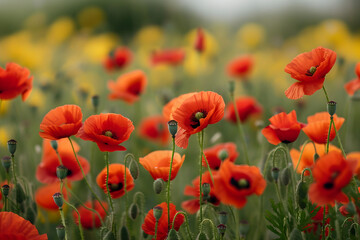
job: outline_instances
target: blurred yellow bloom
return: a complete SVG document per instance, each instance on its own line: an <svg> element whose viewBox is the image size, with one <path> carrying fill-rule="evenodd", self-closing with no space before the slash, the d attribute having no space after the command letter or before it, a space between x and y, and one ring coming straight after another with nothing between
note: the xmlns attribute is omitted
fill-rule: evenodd
<svg viewBox="0 0 360 240"><path fill-rule="evenodd" d="M262 44L265 39L265 34L266 36L265 29L260 24L252 23L247 23L240 28L236 34L236 37L237 47L241 49L253 49L257 47L261 44Z"/></svg>
<svg viewBox="0 0 360 240"><path fill-rule="evenodd" d="M92 37L86 41L84 46L83 49L85 55L90 61L94 63L98 63L102 62L110 51L117 46L117 45L119 41L118 37L114 34L110 33L106 33L95 36Z"/></svg>
<svg viewBox="0 0 360 240"><path fill-rule="evenodd" d="M40 109L44 107L46 102L44 94L39 90L33 88L31 94L25 103L32 107Z"/></svg>
<svg viewBox="0 0 360 240"><path fill-rule="evenodd" d="M137 33L134 38L135 44L136 44L141 47L146 47L154 49L160 47L163 42L164 38L164 35L162 29L157 26L147 26L141 29Z"/></svg>
<svg viewBox="0 0 360 240"><path fill-rule="evenodd" d="M6 127L0 127L0 146L5 147L7 147L7 143L10 138L10 135Z"/></svg>
<svg viewBox="0 0 360 240"><path fill-rule="evenodd" d="M46 38L51 44L60 44L66 40L74 33L75 25L72 19L68 17L62 17L57 20L51 25L50 26L47 33Z"/></svg>
<svg viewBox="0 0 360 240"><path fill-rule="evenodd" d="M149 82L151 86L156 87L161 87L170 86L173 84L174 78L174 74L173 69L171 66L160 64L161 65L157 65L152 68L149 76Z"/></svg>
<svg viewBox="0 0 360 240"><path fill-rule="evenodd" d="M0 116L5 115L8 111L10 104L11 101L7 100L1 100L0 107Z"/></svg>
<svg viewBox="0 0 360 240"><path fill-rule="evenodd" d="M83 28L93 29L101 24L105 21L105 15L104 11L100 8L94 6L92 7L88 7L84 9L78 14L77 18L80 26Z"/></svg>
<svg viewBox="0 0 360 240"><path fill-rule="evenodd" d="M74 100L75 104L80 104L84 103L85 100L90 108L91 105L91 97L96 94L103 91L105 86L107 85L102 82L100 85L96 80L100 77L94 75L93 73L80 73L79 75L73 76L74 80L75 87L73 88L74 90L72 93Z"/></svg>
<svg viewBox="0 0 360 240"><path fill-rule="evenodd" d="M204 35L205 35L204 46L204 52L201 54L204 55L207 57L213 57L217 54L218 50L218 44L215 38L207 31L203 29ZM186 44L189 48L194 49L194 46L195 40L197 36L197 29L193 29L187 34L185 38L186 40Z"/></svg>
<svg viewBox="0 0 360 240"><path fill-rule="evenodd" d="M196 51L192 49L188 49L186 53L184 64L184 66L185 72L192 76L194 76L198 74L207 73L211 72L213 68L211 63L209 59L204 55L199 55Z"/></svg>
<svg viewBox="0 0 360 240"><path fill-rule="evenodd" d="M38 207L38 218L42 224L47 223L45 222L55 223L59 222L60 218L61 218L59 210L51 210L45 209ZM63 206L64 215L68 211L68 207L65 203Z"/></svg>

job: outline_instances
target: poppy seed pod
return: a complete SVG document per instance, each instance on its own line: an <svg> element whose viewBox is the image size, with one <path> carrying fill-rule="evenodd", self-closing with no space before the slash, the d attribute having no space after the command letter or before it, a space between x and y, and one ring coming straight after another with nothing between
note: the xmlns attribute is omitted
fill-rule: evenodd
<svg viewBox="0 0 360 240"><path fill-rule="evenodd" d="M159 206L157 206L153 208L153 214L157 222L161 217L163 212L163 208Z"/></svg>
<svg viewBox="0 0 360 240"><path fill-rule="evenodd" d="M59 179L62 180L66 178L68 174L68 170L65 166L61 165L59 165L56 169L56 174Z"/></svg>
<svg viewBox="0 0 360 240"><path fill-rule="evenodd" d="M56 228L56 232L59 239L60 240L64 240L65 238L65 227L62 225L58 225Z"/></svg>
<svg viewBox="0 0 360 240"><path fill-rule="evenodd" d="M131 161L129 165L129 169L131 174L134 179L137 179L139 176L139 167L137 162L135 161Z"/></svg>
<svg viewBox="0 0 360 240"><path fill-rule="evenodd" d="M175 138L175 136L178 130L178 125L177 121L173 120L169 120L171 121L168 121L168 127L169 131L172 136L172 138Z"/></svg>
<svg viewBox="0 0 360 240"><path fill-rule="evenodd" d="M8 149L11 155L15 155L14 154L16 150L17 141L13 139L12 139L7 142L8 146Z"/></svg>
<svg viewBox="0 0 360 240"><path fill-rule="evenodd" d="M300 181L297 186L296 191L296 201L299 206L301 209L305 209L307 205L307 199L308 187L305 182L301 181Z"/></svg>
<svg viewBox="0 0 360 240"><path fill-rule="evenodd" d="M335 101L331 101L327 103L327 109L328 113L332 116L336 113L336 103Z"/></svg>
<svg viewBox="0 0 360 240"><path fill-rule="evenodd" d="M132 220L135 220L137 217L139 213L139 208L137 204L136 203L132 203L129 209L129 213L128 213Z"/></svg>
<svg viewBox="0 0 360 240"><path fill-rule="evenodd" d="M219 220L220 224L226 225L227 221L227 212L223 211L222 211L218 213L219 215Z"/></svg>
<svg viewBox="0 0 360 240"><path fill-rule="evenodd" d="M157 179L153 182L153 187L154 191L156 194L160 194L162 192L164 183L163 179L159 178Z"/></svg>
<svg viewBox="0 0 360 240"><path fill-rule="evenodd" d="M229 157L229 152L225 149L224 149L220 151L218 155L218 156L222 161Z"/></svg>
<svg viewBox="0 0 360 240"><path fill-rule="evenodd" d="M245 237L247 234L249 230L249 224L246 220L242 220L241 222L240 220L240 226L239 228L241 236Z"/></svg>
<svg viewBox="0 0 360 240"><path fill-rule="evenodd" d="M63 203L63 198L61 193L58 192L53 195L53 199L55 203L59 208L60 209L62 209Z"/></svg>
<svg viewBox="0 0 360 240"><path fill-rule="evenodd" d="M169 233L168 234L167 240L179 240L180 238L176 230L174 229L170 229Z"/></svg>
<svg viewBox="0 0 360 240"><path fill-rule="evenodd" d="M11 166L11 158L9 156L5 156L1 159L3 160L1 161L4 168L5 168L6 172L9 172L9 170Z"/></svg>
<svg viewBox="0 0 360 240"><path fill-rule="evenodd" d="M219 224L217 227L218 231L221 236L224 236L226 229L226 225L222 224Z"/></svg>
<svg viewBox="0 0 360 240"><path fill-rule="evenodd" d="M290 180L291 176L290 178L291 173L290 166L288 166L282 170L281 173L280 179L282 184L285 186L287 186L289 184Z"/></svg>
<svg viewBox="0 0 360 240"><path fill-rule="evenodd" d="M51 146L56 152L58 148L58 144L56 140L51 140L50 144L51 142Z"/></svg>
<svg viewBox="0 0 360 240"><path fill-rule="evenodd" d="M271 174L271 175L275 182L277 182L277 181L279 177L279 172L280 172L279 168L274 167L273 169L272 167Z"/></svg>
<svg viewBox="0 0 360 240"><path fill-rule="evenodd" d="M10 187L10 186L6 184L2 186L2 193L6 198L8 196Z"/></svg>

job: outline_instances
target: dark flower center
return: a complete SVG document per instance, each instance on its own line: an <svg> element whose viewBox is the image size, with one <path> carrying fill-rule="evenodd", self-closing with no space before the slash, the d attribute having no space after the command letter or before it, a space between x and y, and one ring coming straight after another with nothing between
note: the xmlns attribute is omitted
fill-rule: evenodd
<svg viewBox="0 0 360 240"><path fill-rule="evenodd" d="M67 177L72 175L72 171L69 169L67 169Z"/></svg>
<svg viewBox="0 0 360 240"><path fill-rule="evenodd" d="M230 183L232 185L239 190L245 189L249 189L250 187L250 183L247 179L243 178L242 178L238 180L234 179L236 178L231 178Z"/></svg>
<svg viewBox="0 0 360 240"><path fill-rule="evenodd" d="M120 190L123 188L123 184L121 183L110 183L112 184L108 184L110 192L112 192Z"/></svg>
<svg viewBox="0 0 360 240"><path fill-rule="evenodd" d="M193 113L191 117L190 118L191 121L190 126L195 129L196 128L200 126L200 119L205 118L206 118L207 114L208 113L204 110L198 110L197 112Z"/></svg>
<svg viewBox="0 0 360 240"><path fill-rule="evenodd" d="M311 66L309 70L306 70L308 71L304 74L307 76L313 76L313 75L316 71L318 66L312 66L312 68Z"/></svg>
<svg viewBox="0 0 360 240"><path fill-rule="evenodd" d="M114 139L117 139L116 134L115 136L115 132L114 134L113 132L109 130L105 130L104 132L103 130L103 135Z"/></svg>
<svg viewBox="0 0 360 240"><path fill-rule="evenodd" d="M334 183L332 182L328 182L326 183L322 186L326 189L332 189L334 187Z"/></svg>

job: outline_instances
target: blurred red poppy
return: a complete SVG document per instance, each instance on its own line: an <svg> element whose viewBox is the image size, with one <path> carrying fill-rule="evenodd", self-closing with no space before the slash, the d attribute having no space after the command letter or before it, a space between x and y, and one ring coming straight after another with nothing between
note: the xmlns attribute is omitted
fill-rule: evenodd
<svg viewBox="0 0 360 240"><path fill-rule="evenodd" d="M47 234L40 235L38 231L34 225L32 225L29 221L14 213L10 212L0 212L0 239L9 240L48 240Z"/></svg>
<svg viewBox="0 0 360 240"><path fill-rule="evenodd" d="M117 151L124 151L127 149L125 147L118 145L129 139L131 134L134 129L132 122L127 118L119 114L107 113L108 114L92 115L86 120L76 136L84 140L92 141L96 143L101 151L105 152L106 151L110 152Z"/></svg>
<svg viewBox="0 0 360 240"><path fill-rule="evenodd" d="M40 125L40 130L39 135L43 138L53 140L57 140L62 138L66 138L76 134L82 125L82 113L80 107L76 105L64 105L56 108L48 112L44 117Z"/></svg>
<svg viewBox="0 0 360 240"><path fill-rule="evenodd" d="M360 152L350 152L349 154L348 152L346 159L348 160L355 161L357 162L356 167L354 171L355 174L359 179L360 175Z"/></svg>
<svg viewBox="0 0 360 240"><path fill-rule="evenodd" d="M164 180L166 182L168 181L169 175L170 163L172 155L172 151L165 150L162 150L158 151L154 151L142 158L139 158L139 163L150 173L154 180L160 178ZM180 154L175 152L173 160L171 177L170 181L176 178L178 172L182 165L185 158L185 155L181 156Z"/></svg>
<svg viewBox="0 0 360 240"><path fill-rule="evenodd" d="M335 63L336 59L336 53L332 50L321 47L317 47L311 51L303 53L295 57L285 68L285 72L289 73L294 80L300 81L293 84L285 91L285 95L290 99L296 99L300 98L304 95L311 95L323 87L323 83L326 75L331 69Z"/></svg>
<svg viewBox="0 0 360 240"><path fill-rule="evenodd" d="M130 104L134 103L138 100L140 95L144 92L147 84L147 79L144 72L140 70L137 70L124 74L117 78L116 82L112 81L108 81L108 88L111 93L107 97L112 100L119 99L123 100Z"/></svg>
<svg viewBox="0 0 360 240"><path fill-rule="evenodd" d="M98 215L82 206L81 206L77 209L80 215L80 220L82 227L86 228L87 229L99 228L101 226L101 222ZM98 201L88 201L83 204L87 207L91 208L98 212L103 221L106 216L106 213ZM74 222L79 225L78 220L78 215L76 211L74 209L73 214ZM102 205L107 209L108 209L107 203L102 201Z"/></svg>
<svg viewBox="0 0 360 240"><path fill-rule="evenodd" d="M115 70L116 69L121 69L123 68L131 62L132 58L132 54L130 50L126 47L120 47L118 48L117 48L108 55L104 61L104 63L103 63L106 70L111 71Z"/></svg>
<svg viewBox="0 0 360 240"><path fill-rule="evenodd" d="M251 97L240 97L236 99L236 108L239 114L240 120L241 122L245 122L249 117L254 116L259 116L263 112L262 108L256 100L255 98ZM236 123L236 115L234 105L231 101L227 106L225 113L225 119L231 122Z"/></svg>
<svg viewBox="0 0 360 240"><path fill-rule="evenodd" d="M244 55L239 57L238 57L230 61L227 66L227 74L231 77L244 80L248 77L251 72L253 68L254 62L253 57L250 55Z"/></svg>
<svg viewBox="0 0 360 240"><path fill-rule="evenodd" d="M168 211L167 204L168 203L164 202L160 204L155 207L161 207L163 211L157 225L157 238L154 240L162 240L166 239L168 232ZM153 213L153 209L151 209L147 214L145 217L144 223L142 225L142 230L149 235L155 235L155 227L156 221ZM178 214L174 222L174 228L177 232L183 223L184 221L184 217L182 214ZM170 227L172 227L173 220L177 212L176 207L174 204L170 203Z"/></svg>
<svg viewBox="0 0 360 240"><path fill-rule="evenodd" d="M204 51L205 47L205 36L204 32L202 28L198 28L197 30L196 37L194 45L194 49L199 52L200 52L200 53Z"/></svg>
<svg viewBox="0 0 360 240"><path fill-rule="evenodd" d="M327 154L319 158L316 162L312 172L313 177L315 182L310 185L308 193L311 202L321 205L331 204L333 207L336 201L342 203L347 203L349 200L347 196L342 192L342 188L349 184L357 165L357 161L347 160L342 156L342 154L336 151L332 151Z"/></svg>
<svg viewBox="0 0 360 240"><path fill-rule="evenodd" d="M192 186L187 185L184 190L184 195L188 196L192 196L196 198L182 202L181 207L185 210L190 214L195 214L200 208L199 200L200 192L200 178L199 176L192 181ZM210 185L210 193L207 202L217 206L220 204L219 196L217 196L218 192L217 191L214 187L210 174L207 170L206 172L202 174L202 184L207 183ZM217 171L212 171L213 178L215 179L219 176Z"/></svg>
<svg viewBox="0 0 360 240"><path fill-rule="evenodd" d="M139 135L144 138L149 140L152 141L158 142L163 145L167 145L170 139L170 134L168 130L167 122L164 116L160 115L155 115L157 116L151 116L143 119L140 124L139 127Z"/></svg>
<svg viewBox="0 0 360 240"><path fill-rule="evenodd" d="M360 63L357 63L356 67L355 68L355 72L357 76L357 78L350 81L344 85L344 87L347 93L351 96L353 96L355 92L359 90L360 88Z"/></svg>
<svg viewBox="0 0 360 240"><path fill-rule="evenodd" d="M178 65L182 63L185 57L185 51L182 49L166 49L168 50L155 51L152 53L151 58L151 64L154 65L163 64L174 65L172 66Z"/></svg>
<svg viewBox="0 0 360 240"><path fill-rule="evenodd" d="M282 112L273 116L269 119L270 125L266 127L262 130L262 134L266 137L269 142L274 145L277 145L282 142L285 143L290 143L295 141L300 133L301 129L305 126L305 124L298 122L295 110L294 110L288 114Z"/></svg>
<svg viewBox="0 0 360 240"><path fill-rule="evenodd" d="M59 208L55 203L53 197L54 194L60 192L60 182L57 182L50 184L39 187L35 193L35 201L37 205L46 210L58 210ZM68 195L65 186L63 186L63 198L67 200L68 200Z"/></svg>
<svg viewBox="0 0 360 240"><path fill-rule="evenodd" d="M206 128L208 124L212 124L216 123L222 119L224 115L224 111L225 105L223 98L218 94L214 92L208 91L210 92L199 92L192 95L185 99L171 114L172 118L177 121L179 126L177 134L175 139L176 143L179 147L186 148L188 144L188 140L191 135L199 132Z"/></svg>
<svg viewBox="0 0 360 240"><path fill-rule="evenodd" d="M32 86L33 77L30 77L30 72L28 69L24 68L19 65L15 63L7 63L5 69L0 68L0 99L6 100L15 98L21 94L22 96L22 101L25 101L31 92Z"/></svg>
<svg viewBox="0 0 360 240"><path fill-rule="evenodd" d="M327 112L322 112L312 115L307 118L308 124L302 129L307 136L313 141L320 144L325 144L327 141L328 134L329 130L330 120L330 114ZM335 114L334 113L333 118L337 131L340 129L345 120L344 118L339 117ZM329 141L331 141L335 138L336 134L333 125L331 129Z"/></svg>
<svg viewBox="0 0 360 240"><path fill-rule="evenodd" d="M221 164L224 159L221 159L221 157L224 157L232 162L234 162L238 156L239 154L236 149L236 144L235 144L231 142L227 142L229 143L224 143L218 144L210 148L205 149L204 151L204 155L205 155L209 165L211 169L219 170ZM202 162L203 166L207 167L207 165L204 157L203 156ZM221 156L221 154L223 155L225 156Z"/></svg>
<svg viewBox="0 0 360 240"><path fill-rule="evenodd" d="M244 207L247 201L247 196L254 194L261 195L265 189L266 185L266 182L258 168L254 166L242 165L236 165L227 159L226 161L224 161L219 170L219 177L215 179L215 185L216 193L222 203L240 208Z"/></svg>
<svg viewBox="0 0 360 240"><path fill-rule="evenodd" d="M125 194L124 188L125 166L121 164L114 163L109 165L109 172L108 183L110 194L112 198L119 198ZM107 168L105 167L98 175L96 179L96 181L99 187L103 189L106 195L107 193L106 179L107 173ZM134 187L134 181L128 168L126 168L126 191L131 191Z"/></svg>
<svg viewBox="0 0 360 240"><path fill-rule="evenodd" d="M50 140L44 139L43 144L43 152L42 159L40 163L37 168L36 177L39 182L46 183L53 183L59 181L56 173L56 169L60 164L56 151L52 148ZM62 163L68 170L67 179L71 181L77 181L83 179L83 176L80 168L78 165L70 143L67 139L61 139L57 141L58 147L58 152L61 159ZM90 165L88 161L84 157L77 155L79 161L84 171L85 175L90 171ZM75 152L78 152L81 148L73 141Z"/></svg>

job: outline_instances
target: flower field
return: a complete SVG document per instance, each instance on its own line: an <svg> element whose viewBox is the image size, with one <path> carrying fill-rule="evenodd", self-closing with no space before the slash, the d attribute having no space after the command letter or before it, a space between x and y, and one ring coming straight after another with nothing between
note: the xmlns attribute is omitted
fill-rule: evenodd
<svg viewBox="0 0 360 240"><path fill-rule="evenodd" d="M360 137L360 34L341 20L333 18L315 22L295 29L292 35L280 36L261 23L243 22L235 29L196 25L179 29L169 24L145 24L125 34L113 29L104 9L96 6L87 6L75 13L47 19L45 13L34 13L21 22L21 27L0 33L0 239L87 239L284 239L360 239Z"/></svg>

